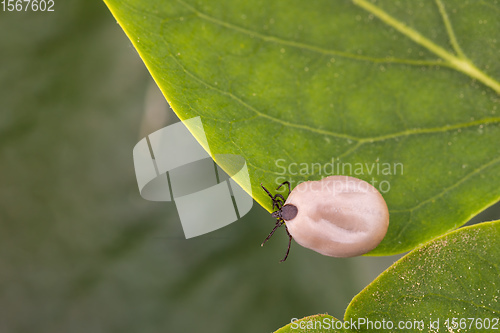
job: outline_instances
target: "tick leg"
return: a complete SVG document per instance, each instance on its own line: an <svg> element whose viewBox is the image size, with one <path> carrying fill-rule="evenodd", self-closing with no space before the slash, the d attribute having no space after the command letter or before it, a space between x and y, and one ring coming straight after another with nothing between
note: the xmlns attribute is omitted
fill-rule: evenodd
<svg viewBox="0 0 500 333"><path fill-rule="evenodd" d="M277 198L281 199L284 204L285 200L284 197L280 194L276 194L274 197L275 200L278 200L275 198Z"/></svg>
<svg viewBox="0 0 500 333"><path fill-rule="evenodd" d="M279 190L281 187L282 186L286 184L288 187L288 194L289 196L291 192L291 188L290 183L289 181L287 181L283 182L281 185L280 184L276 190Z"/></svg>
<svg viewBox="0 0 500 333"><path fill-rule="evenodd" d="M267 242L277 229L279 227L285 223L282 221L277 221L275 226L268 236L266 238L261 245L262 246Z"/></svg>
<svg viewBox="0 0 500 333"><path fill-rule="evenodd" d="M273 196L271 194L262 184L262 183L260 184L261 186L273 201L275 200Z"/></svg>
<svg viewBox="0 0 500 333"><path fill-rule="evenodd" d="M281 260L280 261L280 262L284 262L287 258L289 253L292 239L292 235L289 233L288 229L285 224L285 229L289 237L289 242L287 251L285 257Z"/></svg>
<svg viewBox="0 0 500 333"><path fill-rule="evenodd" d="M279 201L277 201L276 196L274 196L261 184L261 186L272 200L273 204L273 211L275 207L279 209L280 209L283 204L281 204L281 206ZM283 202L284 204L284 201Z"/></svg>
<svg viewBox="0 0 500 333"><path fill-rule="evenodd" d="M284 198L277 197L278 195L277 193L273 198L273 210L275 206L278 210L283 206L285 201Z"/></svg>
<svg viewBox="0 0 500 333"><path fill-rule="evenodd" d="M276 194L274 197L273 201L278 209L282 209L280 208L284 205L285 201L284 197L280 194Z"/></svg>

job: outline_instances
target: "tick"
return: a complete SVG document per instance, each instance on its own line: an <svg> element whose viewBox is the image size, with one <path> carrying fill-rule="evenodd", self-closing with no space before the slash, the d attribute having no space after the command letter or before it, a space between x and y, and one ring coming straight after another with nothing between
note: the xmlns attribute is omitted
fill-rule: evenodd
<svg viewBox="0 0 500 333"><path fill-rule="evenodd" d="M289 182L283 183L275 190L279 190L283 185L288 185L288 195L286 200L280 193L273 195L261 184L261 186L271 198L275 210L271 215L277 219L275 226L262 244L262 247L280 226L284 226L289 238L288 248L285 256L280 262L286 261L289 253L292 239L302 246L327 256L338 257L350 257L362 255L374 249L383 239L387 231L389 223L389 213L385 200L377 189L367 182L353 177L345 176L330 176L318 181L309 181L301 183L292 190Z"/></svg>

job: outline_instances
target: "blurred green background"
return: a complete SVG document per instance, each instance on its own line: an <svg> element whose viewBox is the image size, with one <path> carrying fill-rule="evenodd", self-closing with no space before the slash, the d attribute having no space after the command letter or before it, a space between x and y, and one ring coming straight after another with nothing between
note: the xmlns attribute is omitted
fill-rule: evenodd
<svg viewBox="0 0 500 333"><path fill-rule="evenodd" d="M260 244L275 224L273 220L257 203L248 215L224 229L185 241L174 203L151 203L140 198L133 168L132 149L142 137L176 120L131 44L103 3L99 1L55 0L54 12L0 12L0 332L270 332L290 322L291 318L326 312L340 318L352 297L399 257L338 259L328 258L293 244L288 262L279 264L288 243L283 229L261 249ZM500 218L500 208L497 204L470 223Z"/></svg>

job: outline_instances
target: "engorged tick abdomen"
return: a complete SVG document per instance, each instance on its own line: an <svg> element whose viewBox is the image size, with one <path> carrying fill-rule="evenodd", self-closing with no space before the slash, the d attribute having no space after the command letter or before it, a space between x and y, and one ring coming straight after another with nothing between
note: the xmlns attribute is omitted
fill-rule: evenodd
<svg viewBox="0 0 500 333"><path fill-rule="evenodd" d="M295 187L287 199L285 205L290 204L296 206L298 210L297 215L293 219L285 221L287 228L297 243L324 255L335 257L351 257L367 253L376 247L382 240L386 234L389 222L389 214L387 206L382 196L375 187L364 181L356 178L345 176L330 176L318 181L310 181L302 183Z"/></svg>

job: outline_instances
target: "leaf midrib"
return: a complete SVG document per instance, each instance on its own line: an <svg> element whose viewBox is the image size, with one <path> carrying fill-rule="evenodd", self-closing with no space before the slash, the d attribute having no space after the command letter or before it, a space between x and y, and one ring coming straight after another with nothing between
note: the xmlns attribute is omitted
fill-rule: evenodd
<svg viewBox="0 0 500 333"><path fill-rule="evenodd" d="M413 41L433 53L437 55L447 63L450 67L475 79L494 90L496 93L500 94L500 83L487 75L476 67L463 53L459 47L451 25L445 12L444 7L440 1L437 1L438 6L444 22L452 45L458 53L458 56L452 54L425 37L413 29L391 16L380 8L365 0L351 0L355 4L376 16L382 21Z"/></svg>

